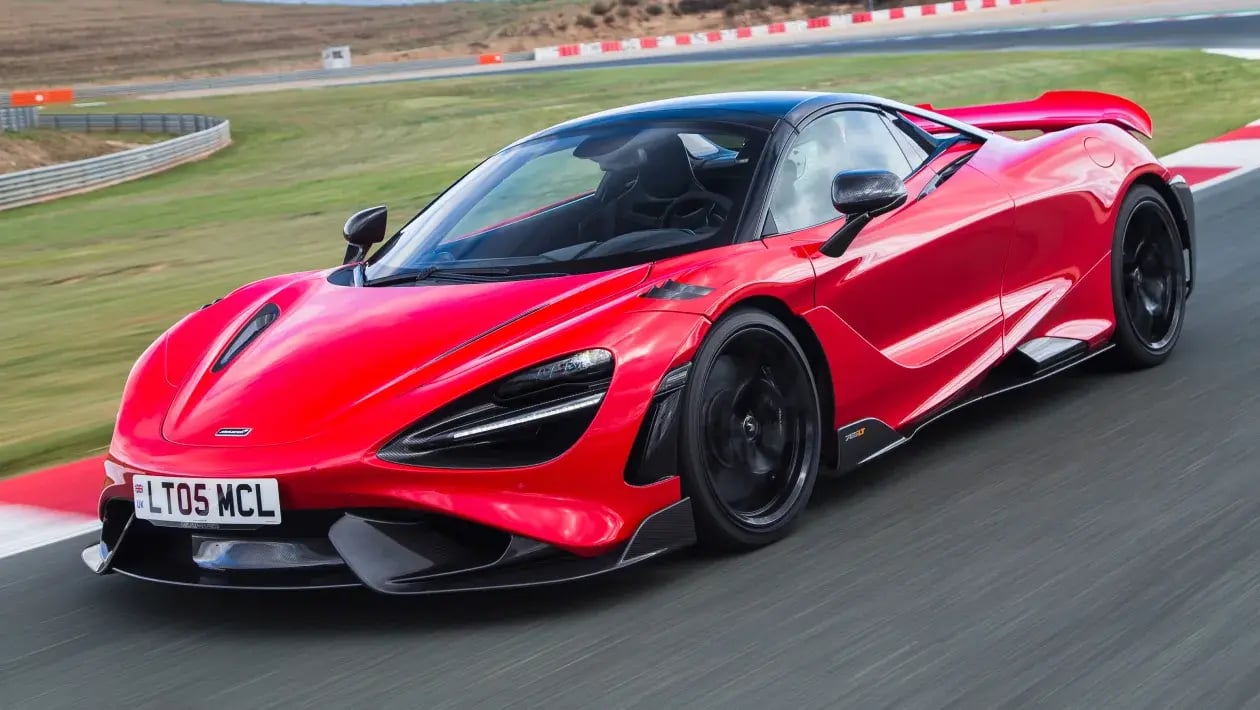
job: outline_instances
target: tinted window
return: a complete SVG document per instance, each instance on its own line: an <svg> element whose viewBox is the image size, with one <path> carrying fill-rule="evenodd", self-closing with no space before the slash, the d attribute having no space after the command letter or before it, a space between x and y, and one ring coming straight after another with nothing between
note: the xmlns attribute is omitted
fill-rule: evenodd
<svg viewBox="0 0 1260 710"><path fill-rule="evenodd" d="M858 169L880 169L890 171L904 177L914 170L880 114L864 111L841 111L820 118L807 125L793 143L776 177L772 191L768 224L772 225L775 233L793 232L839 218L831 200L831 183L837 172Z"/></svg>
<svg viewBox="0 0 1260 710"><path fill-rule="evenodd" d="M524 215L595 191L604 173L594 161L574 159L573 150L559 150L551 153L545 153L521 166L487 191L476 209L471 210L455 223L444 241L454 240L488 228L518 215Z"/></svg>
<svg viewBox="0 0 1260 710"><path fill-rule="evenodd" d="M509 148L485 161L437 199L371 258L366 275L369 281L427 268L492 267L527 271L570 272L608 268L609 258L627 264L732 243L739 214L767 138L759 129L681 121L666 125L616 124L532 140Z"/></svg>
<svg viewBox="0 0 1260 710"><path fill-rule="evenodd" d="M912 169L916 169L920 166L927 160L929 152L905 130L904 130L895 123L892 123L889 128L913 167Z"/></svg>

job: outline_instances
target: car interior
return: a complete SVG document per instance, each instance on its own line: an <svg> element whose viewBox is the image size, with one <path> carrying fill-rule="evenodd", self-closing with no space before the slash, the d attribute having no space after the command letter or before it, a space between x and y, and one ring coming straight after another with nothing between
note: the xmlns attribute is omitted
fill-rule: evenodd
<svg viewBox="0 0 1260 710"><path fill-rule="evenodd" d="M764 140L760 137L719 136L731 149L695 133L681 133L676 129L655 128L588 138L573 149L573 158L595 162L603 174L595 190L448 241L439 246L438 260L449 261L535 257L550 261L568 261L679 249L686 251L729 243L733 239L736 220L750 187L753 171Z"/></svg>

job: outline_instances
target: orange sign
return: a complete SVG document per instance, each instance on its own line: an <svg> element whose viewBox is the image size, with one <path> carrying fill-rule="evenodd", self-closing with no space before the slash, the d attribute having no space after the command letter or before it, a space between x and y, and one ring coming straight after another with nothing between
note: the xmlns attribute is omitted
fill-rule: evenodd
<svg viewBox="0 0 1260 710"><path fill-rule="evenodd" d="M58 89L51 89L20 91L13 91L10 95L10 105L15 107L38 106L51 103L68 103L74 101L74 91L70 88L60 88Z"/></svg>

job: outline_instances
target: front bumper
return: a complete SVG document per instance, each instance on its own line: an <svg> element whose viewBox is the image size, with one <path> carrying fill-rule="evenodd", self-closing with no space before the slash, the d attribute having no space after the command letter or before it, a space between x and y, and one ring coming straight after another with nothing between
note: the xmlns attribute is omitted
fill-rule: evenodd
<svg viewBox="0 0 1260 710"><path fill-rule="evenodd" d="M647 517L628 540L602 555L583 557L532 539L447 516L398 510L306 511L273 528L249 530L195 529L159 526L135 517L129 500L113 499L106 505L101 542L82 551L83 562L96 574L118 573L143 580L186 586L261 590L282 590L366 587L379 593L401 595L522 587L574 580L623 568L695 543L690 500L685 498Z"/></svg>

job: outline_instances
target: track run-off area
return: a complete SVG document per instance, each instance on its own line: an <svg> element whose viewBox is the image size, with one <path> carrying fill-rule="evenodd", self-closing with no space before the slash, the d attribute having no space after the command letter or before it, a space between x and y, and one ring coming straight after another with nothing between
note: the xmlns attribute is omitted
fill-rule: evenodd
<svg viewBox="0 0 1260 710"><path fill-rule="evenodd" d="M821 482L805 522L793 537L756 553L730 557L678 556L591 581L519 591L399 599L354 592L287 594L228 593L153 586L117 576L94 578L77 555L92 538L80 535L0 559L0 708L18 708L568 708L816 708L1163 707L1224 709L1256 703L1260 690L1254 659L1260 650L1260 442L1260 306L1259 171L1226 173L1218 162L1236 148L1191 148L1205 158L1198 199L1199 275L1179 350L1164 367L1123 375L1092 366L975 406L927 428L912 444L846 479ZM1241 41L1187 44L1142 35L1152 24L1127 24L1133 33L1107 46L1245 46ZM325 215L304 224L325 230L328 259L337 257L334 219ZM125 189L120 199L139 206L156 198L142 186ZM192 168L212 178L222 169L212 162ZM237 150L268 149L245 135Z"/></svg>

